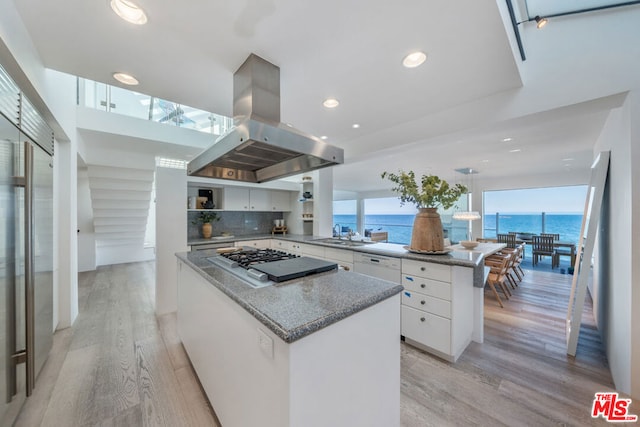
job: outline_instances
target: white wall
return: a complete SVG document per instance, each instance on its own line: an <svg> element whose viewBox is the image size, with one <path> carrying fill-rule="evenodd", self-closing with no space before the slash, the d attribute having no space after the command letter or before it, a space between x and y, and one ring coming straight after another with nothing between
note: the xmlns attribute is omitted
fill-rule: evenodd
<svg viewBox="0 0 640 427"><path fill-rule="evenodd" d="M78 242L78 272L88 271L92 271L96 269L96 247L93 218L88 172L86 166L78 168L77 183L78 202L77 217L77 224L79 232L77 236Z"/></svg>
<svg viewBox="0 0 640 427"><path fill-rule="evenodd" d="M611 150L610 166L603 210L603 219L599 228L599 245L594 268L594 309L605 346L612 375L617 389L629 394L637 400L640 396L640 251L634 243L640 238L640 174L637 167L640 162L640 129L637 124L640 117L640 91L630 92L622 107L612 111L593 152Z"/></svg>

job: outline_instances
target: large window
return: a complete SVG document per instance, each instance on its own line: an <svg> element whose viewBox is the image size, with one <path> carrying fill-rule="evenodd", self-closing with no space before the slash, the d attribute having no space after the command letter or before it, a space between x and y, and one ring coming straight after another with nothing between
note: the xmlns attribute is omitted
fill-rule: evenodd
<svg viewBox="0 0 640 427"><path fill-rule="evenodd" d="M357 200L342 200L333 202L333 217L334 231L341 232L343 229L357 231ZM341 230L335 230L335 226L339 226Z"/></svg>
<svg viewBox="0 0 640 427"><path fill-rule="evenodd" d="M398 197L386 198L364 199L364 226L365 230L378 231L386 231L388 234L388 241L391 243L410 244L413 222L417 209L412 205L407 205L400 207Z"/></svg>
<svg viewBox="0 0 640 427"><path fill-rule="evenodd" d="M344 233L350 230L366 235L368 231L383 231L388 233L388 242L406 245L410 244L414 218L418 210L411 204L401 206L398 197L389 197L387 198L378 198L364 199L364 209L362 221L363 229L358 229L358 217L357 200L342 200L333 202L333 220L334 226L339 226L341 232ZM463 196L452 209L444 211L439 208L445 236L454 243L467 238L468 222L452 220L452 213L457 210L467 210L467 197Z"/></svg>
<svg viewBox="0 0 640 427"><path fill-rule="evenodd" d="M586 194L587 186L569 186L567 187L557 187L513 190L491 191L484 192L484 213L483 217L484 231L484 237L493 238L499 233L515 232L536 234L545 233L559 234L562 241L578 242Z"/></svg>

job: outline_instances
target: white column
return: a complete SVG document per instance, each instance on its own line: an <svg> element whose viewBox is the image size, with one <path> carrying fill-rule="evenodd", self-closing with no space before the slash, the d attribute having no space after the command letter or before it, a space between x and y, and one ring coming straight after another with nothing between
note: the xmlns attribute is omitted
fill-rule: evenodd
<svg viewBox="0 0 640 427"><path fill-rule="evenodd" d="M333 219L332 215L333 211L333 169L330 167L314 171L314 211L313 234L319 236L331 236L333 227L332 223Z"/></svg>
<svg viewBox="0 0 640 427"><path fill-rule="evenodd" d="M56 249L54 255L54 264L57 271L54 274L54 292L57 287L58 295L58 324L57 329L63 329L72 325L78 314L78 272L77 263L78 259L77 244L77 145L75 141L68 141L62 142L56 141L54 160L54 220L57 232L54 236L54 245ZM54 325L57 323L54 315Z"/></svg>
<svg viewBox="0 0 640 427"><path fill-rule="evenodd" d="M157 315L173 312L177 310L177 261L174 253L187 251L187 181L186 170L157 167L155 176L156 192L156 292L155 311Z"/></svg>

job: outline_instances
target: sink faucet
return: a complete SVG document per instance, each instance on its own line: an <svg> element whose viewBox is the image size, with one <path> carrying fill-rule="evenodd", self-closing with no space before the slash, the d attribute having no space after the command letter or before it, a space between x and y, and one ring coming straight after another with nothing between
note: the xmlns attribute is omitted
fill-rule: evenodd
<svg viewBox="0 0 640 427"><path fill-rule="evenodd" d="M353 230L350 229L347 235L349 241L353 240L352 239L356 234Z"/></svg>

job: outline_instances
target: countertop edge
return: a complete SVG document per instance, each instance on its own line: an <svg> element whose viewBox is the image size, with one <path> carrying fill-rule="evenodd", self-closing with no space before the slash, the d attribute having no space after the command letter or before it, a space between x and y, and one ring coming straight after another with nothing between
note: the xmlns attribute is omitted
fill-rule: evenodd
<svg viewBox="0 0 640 427"><path fill-rule="evenodd" d="M441 255L424 255L410 252L404 249L400 250L403 246L398 244L378 243L374 243L365 246L349 247L337 247L335 245L318 241L320 239L326 239L327 237L307 235L283 235L258 234L254 235L237 236L228 240L209 240L201 239L188 241L188 245L193 245L213 243L231 243L239 241L250 240L277 239L284 240L336 249L347 250L355 252L426 262L452 266L459 266L473 269L473 286L477 288L482 288L485 286L484 279L484 257L481 253L477 253L472 259L466 259L452 258L451 254ZM453 251L459 253L469 254L465 252ZM390 246L395 250L389 250Z"/></svg>
<svg viewBox="0 0 640 427"><path fill-rule="evenodd" d="M183 262L245 310L257 320L268 328L285 342L289 344L309 335L387 299L401 292L404 288L402 285L398 284L373 296L357 301L346 309L335 311L314 321L306 323L291 329L286 329L252 305L243 300L241 296L236 293L231 289L218 281L197 265L187 258L188 252L181 252L174 255ZM230 279L241 283L241 286L248 286L242 280L228 274Z"/></svg>

